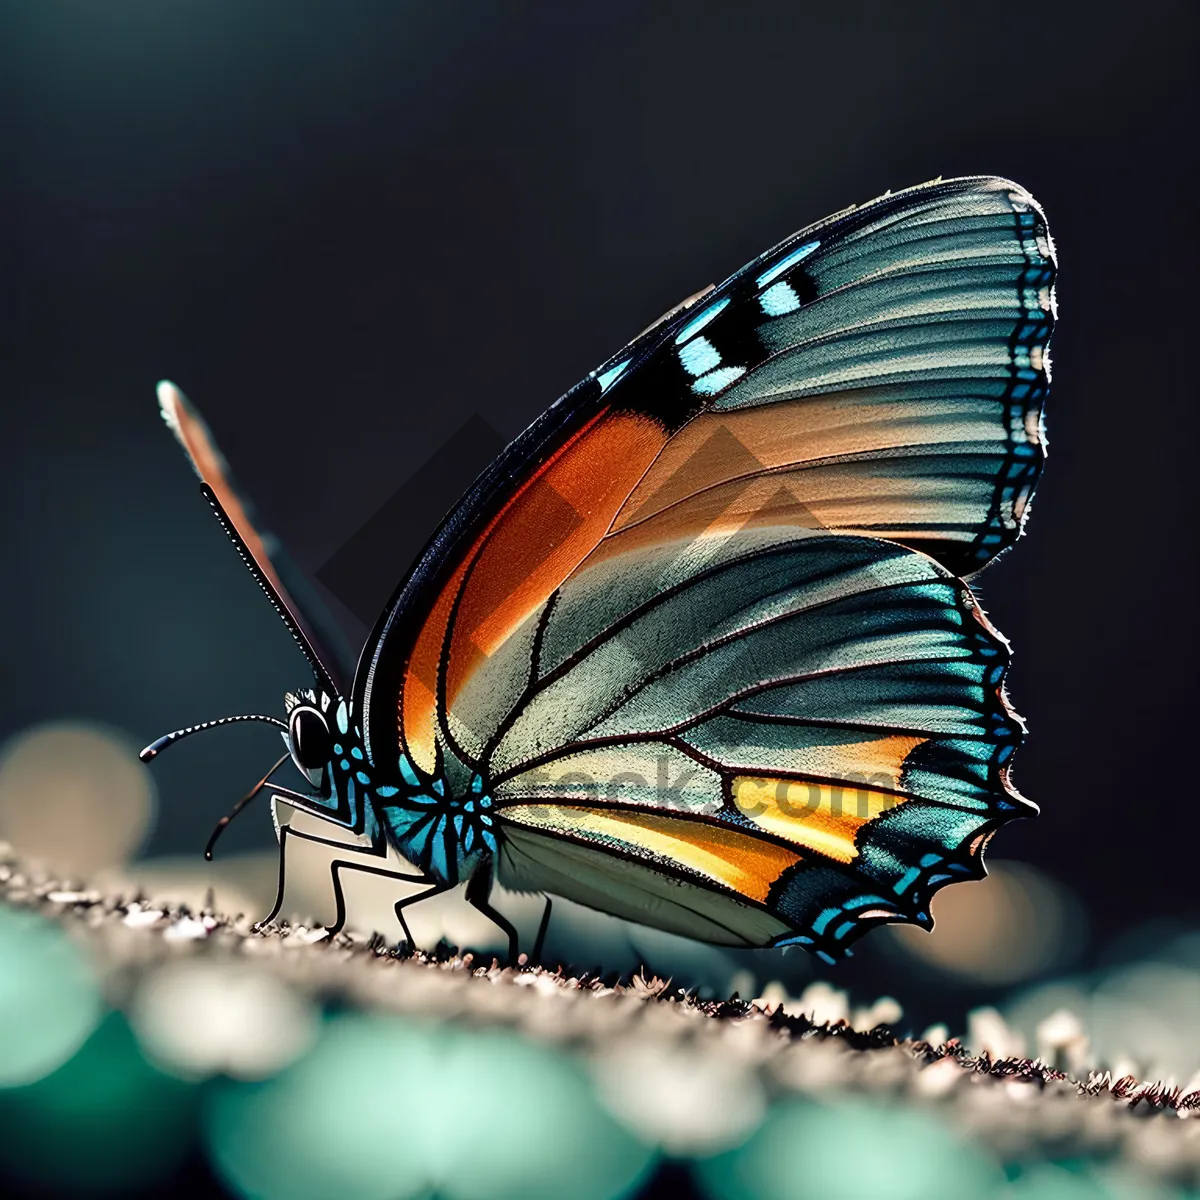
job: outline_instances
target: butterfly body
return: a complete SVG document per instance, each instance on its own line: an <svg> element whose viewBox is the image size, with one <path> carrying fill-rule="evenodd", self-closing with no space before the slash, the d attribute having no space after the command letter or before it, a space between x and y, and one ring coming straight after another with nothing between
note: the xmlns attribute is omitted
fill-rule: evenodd
<svg viewBox="0 0 1200 1200"><path fill-rule="evenodd" d="M349 699L306 690L288 695L293 717L301 706L315 717L319 713L327 736L328 756L310 775L320 790L314 799L327 819L379 846L385 842L439 885L453 886L470 878L494 855L497 846L492 802L478 773L462 789L454 790L443 775L421 776L403 754L382 769L367 758L360 722ZM288 733L289 751L296 755L296 734Z"/></svg>
<svg viewBox="0 0 1200 1200"><path fill-rule="evenodd" d="M279 555L267 553L202 422L173 388L162 407L204 480L205 494L308 657L320 686L294 712L288 748L321 794L286 798L405 857L434 892L466 881L468 898L516 936L486 901L488 884L558 895L666 930L731 946L801 945L832 959L868 927L895 920L930 925L929 897L946 882L983 875L982 849L1000 824L1037 810L1012 788L1008 772L1024 729L1003 694L1009 646L985 618L964 577L982 569L1020 536L1044 456L1043 411L1053 310L1053 249L1037 204L1006 179L940 181L884 197L804 230L660 320L555 404L505 450L450 513L394 593L351 672L321 648L315 620L285 588Z"/></svg>

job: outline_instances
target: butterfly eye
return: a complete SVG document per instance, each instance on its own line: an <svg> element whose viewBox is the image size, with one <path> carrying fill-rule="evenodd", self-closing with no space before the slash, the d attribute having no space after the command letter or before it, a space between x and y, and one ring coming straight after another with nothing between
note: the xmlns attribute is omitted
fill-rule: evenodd
<svg viewBox="0 0 1200 1200"><path fill-rule="evenodd" d="M292 757L297 766L313 781L313 774L319 775L329 761L331 746L330 732L322 714L314 708L302 706L296 708L290 716L289 731Z"/></svg>

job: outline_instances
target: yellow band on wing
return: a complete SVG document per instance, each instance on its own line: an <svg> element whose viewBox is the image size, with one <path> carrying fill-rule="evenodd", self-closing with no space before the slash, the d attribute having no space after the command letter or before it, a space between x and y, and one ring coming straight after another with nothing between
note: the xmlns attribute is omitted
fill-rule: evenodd
<svg viewBox="0 0 1200 1200"><path fill-rule="evenodd" d="M533 828L582 837L621 852L668 859L688 871L721 884L750 899L765 903L771 886L783 871L801 859L801 853L758 839L752 834L652 812L637 812L545 804L507 806L500 811L505 819Z"/></svg>
<svg viewBox="0 0 1200 1200"><path fill-rule="evenodd" d="M765 831L786 839L800 847L820 853L841 862L850 862L859 855L855 840L859 829L877 816L904 801L905 797L866 786L818 781L802 781L755 776L737 776L732 785L734 802L742 814Z"/></svg>

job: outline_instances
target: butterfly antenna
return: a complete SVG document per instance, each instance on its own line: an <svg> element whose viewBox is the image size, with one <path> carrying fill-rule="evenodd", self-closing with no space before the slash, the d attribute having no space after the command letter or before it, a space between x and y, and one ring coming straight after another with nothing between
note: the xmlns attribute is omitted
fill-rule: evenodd
<svg viewBox="0 0 1200 1200"><path fill-rule="evenodd" d="M228 537L233 543L245 565L266 595L309 663L320 687L330 695L339 695L339 687L317 651L312 638L283 597L276 575L268 573L252 552L211 485L207 482L201 482L201 491Z"/></svg>
<svg viewBox="0 0 1200 1200"><path fill-rule="evenodd" d="M212 861L215 845L224 830L265 786L271 777L289 758L289 754L285 752L253 788L237 801L230 812L218 821L205 847L204 856L207 861Z"/></svg>
<svg viewBox="0 0 1200 1200"><path fill-rule="evenodd" d="M273 725L286 732L288 725L274 717L260 714L245 714L219 718L172 732L159 738L143 749L139 755L141 761L148 763L167 747L195 733L226 725L243 722L257 722Z"/></svg>

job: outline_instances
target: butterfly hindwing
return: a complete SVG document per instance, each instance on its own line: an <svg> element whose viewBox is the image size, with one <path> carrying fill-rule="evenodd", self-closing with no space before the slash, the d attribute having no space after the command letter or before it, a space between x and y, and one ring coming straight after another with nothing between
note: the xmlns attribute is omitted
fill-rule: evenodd
<svg viewBox="0 0 1200 1200"><path fill-rule="evenodd" d="M1007 648L979 611L968 589L930 558L891 542L779 528L720 536L706 569L644 601L565 656L546 659L516 718L490 736L493 793L502 827L557 837L592 847L592 874L605 867L626 880L640 868L725 895L737 913L755 904L821 944L815 925L834 893L811 885L814 870L846 889L845 904L869 895L868 920L928 920L928 892L939 883L980 873L972 841L996 823L1032 809L1006 787L1006 765L1022 729L1001 696ZM589 596L602 609L608 602L605 573L581 571L563 586L546 625L543 646L551 643L556 619L576 618ZM535 887L539 874L516 854L501 857L501 879L514 886ZM683 908L671 916L673 931L737 943L738 938L702 934Z"/></svg>

